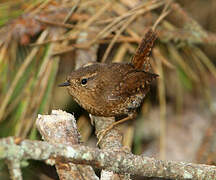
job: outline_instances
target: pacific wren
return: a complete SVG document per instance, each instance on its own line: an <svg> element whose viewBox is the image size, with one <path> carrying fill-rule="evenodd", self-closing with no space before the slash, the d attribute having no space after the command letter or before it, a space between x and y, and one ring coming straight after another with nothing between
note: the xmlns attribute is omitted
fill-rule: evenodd
<svg viewBox="0 0 216 180"><path fill-rule="evenodd" d="M139 108L150 88L151 83L158 75L148 72L150 67L149 58L154 42L156 38L156 34L151 30L149 30L143 39L137 50L135 54L132 58L130 63L112 63L108 64L100 63L96 63L84 66L79 69L72 72L65 83L58 85L61 86L67 86L70 94L78 104L79 104L92 115L107 117L117 117L123 115L127 115L127 117L121 120L116 122L113 126L105 130L106 132L110 129L115 125L127 120L134 118L136 114L136 110Z"/></svg>

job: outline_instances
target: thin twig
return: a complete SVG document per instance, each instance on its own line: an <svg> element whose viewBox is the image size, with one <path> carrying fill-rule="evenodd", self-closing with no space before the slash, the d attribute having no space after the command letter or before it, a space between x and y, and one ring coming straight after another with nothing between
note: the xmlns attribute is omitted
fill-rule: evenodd
<svg viewBox="0 0 216 180"><path fill-rule="evenodd" d="M2 101L2 103L0 109L0 121L4 120L3 119L4 111L8 104L11 96L19 80L23 74L30 63L31 63L39 49L39 47L34 47L27 57L26 58L21 66L18 71L8 91L6 95ZM39 43L43 41L46 37L48 33L49 32L45 30L40 36L38 40Z"/></svg>
<svg viewBox="0 0 216 180"><path fill-rule="evenodd" d="M119 31L117 31L116 35L114 37L111 41L111 42L106 50L102 59L101 62L105 62L105 61L107 58L113 46L116 42L116 41L121 34L125 29L125 27L126 29L128 25L129 27L130 23L132 23L134 21L137 16L137 14L134 14L136 15L130 17L129 20L126 21L125 19L125 22Z"/></svg>
<svg viewBox="0 0 216 180"><path fill-rule="evenodd" d="M160 78L158 78L158 92L160 107L160 159L163 159L163 161L166 157L166 103L165 88L163 67L161 61L156 61L157 65L158 71Z"/></svg>
<svg viewBox="0 0 216 180"><path fill-rule="evenodd" d="M74 7L73 5L70 11L65 18L63 22L63 24L67 23L67 22L70 18L76 9L80 2L80 0L77 0L74 5Z"/></svg>
<svg viewBox="0 0 216 180"><path fill-rule="evenodd" d="M74 25L62 23L56 22L51 21L43 19L35 18L36 20L42 23L44 23L48 25L56 26L66 28L70 28L71 29L75 27Z"/></svg>
<svg viewBox="0 0 216 180"><path fill-rule="evenodd" d="M118 17L109 24L101 31L98 34L94 39L95 40L92 40L90 44L92 44L96 42L97 42L98 39L106 37L105 35L109 35L106 32L112 27L131 16L132 16L138 12L133 10L135 9L133 9L128 12ZM156 3L150 6L142 7L143 9L138 10L140 11L144 11L143 13L154 9L158 7L159 7L165 3L163 2L158 2L156 5Z"/></svg>

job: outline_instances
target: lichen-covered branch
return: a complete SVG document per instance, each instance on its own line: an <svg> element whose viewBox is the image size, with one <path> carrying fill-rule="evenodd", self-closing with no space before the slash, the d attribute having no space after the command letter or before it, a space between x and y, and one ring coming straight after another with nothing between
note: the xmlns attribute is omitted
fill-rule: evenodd
<svg viewBox="0 0 216 180"><path fill-rule="evenodd" d="M10 178L13 180L22 180L23 178L22 179L22 174L21 170L20 163L19 159L7 159L7 165L9 170Z"/></svg>
<svg viewBox="0 0 216 180"><path fill-rule="evenodd" d="M122 136L119 131L115 128L114 128L109 131L106 134L99 144L100 148L105 150L108 149L113 149L116 151L122 151ZM95 133L97 136L98 132L99 132L107 128L113 123L115 122L115 118L113 117L102 117L94 116L90 116L92 122L93 120L95 127ZM110 172L103 170L101 173L101 180L128 180L130 179L130 175L129 174L121 175Z"/></svg>
<svg viewBox="0 0 216 180"><path fill-rule="evenodd" d="M115 128L114 128L109 131L108 131L104 137L100 142L99 145L101 149L121 149L122 147L122 136L119 131ZM111 124L115 122L115 118L113 117L101 117L93 116L91 115L90 117L93 122L94 122L95 128L95 133L97 136L98 132L99 132L105 129L111 125Z"/></svg>
<svg viewBox="0 0 216 180"><path fill-rule="evenodd" d="M54 144L58 144L71 145L80 144L80 135L77 129L76 121L73 115L61 110L53 110L50 115L39 115L36 122L37 127L44 140L45 140L50 143ZM100 179L95 175L93 168L91 166L83 165L79 165L71 163L67 163L62 162L57 159L55 159L57 172L61 180L74 180L72 179L81 180L85 179L92 180L96 180Z"/></svg>
<svg viewBox="0 0 216 180"><path fill-rule="evenodd" d="M133 154L122 151L108 150L102 150L79 145L68 146L60 144L56 145L50 144L46 142L38 141L24 140L19 143L21 144L16 144L14 137L8 137L0 140L0 159L4 159L13 158L23 159L46 160L52 158L58 158L63 161L68 162L91 165L98 168L113 171L117 173L127 173L139 175L147 177L160 177L174 179L191 179L196 180L200 179L211 180L215 179L216 175L216 167L214 166L205 165L189 163L168 161L156 160L154 158L150 158L142 156L133 155Z"/></svg>

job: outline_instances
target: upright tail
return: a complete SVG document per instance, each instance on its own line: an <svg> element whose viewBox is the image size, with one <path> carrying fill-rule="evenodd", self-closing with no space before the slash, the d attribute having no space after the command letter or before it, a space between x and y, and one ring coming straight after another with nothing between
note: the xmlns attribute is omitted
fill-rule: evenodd
<svg viewBox="0 0 216 180"><path fill-rule="evenodd" d="M146 33L146 34L144 38L142 40L139 46L136 51L135 55L132 57L131 62L136 69L139 70L143 70L148 73L151 67L149 59L149 57L151 54L152 49L155 41L157 37L156 33L151 29Z"/></svg>

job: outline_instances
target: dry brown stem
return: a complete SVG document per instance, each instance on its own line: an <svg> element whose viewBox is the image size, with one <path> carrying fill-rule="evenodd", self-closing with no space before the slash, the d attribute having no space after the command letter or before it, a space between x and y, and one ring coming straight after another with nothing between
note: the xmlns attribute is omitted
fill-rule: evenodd
<svg viewBox="0 0 216 180"><path fill-rule="evenodd" d="M213 116L210 124L205 133L205 135L201 144L199 148L196 156L198 157L196 158L198 163L214 164L215 166L216 162L216 129L216 125L215 116Z"/></svg>

